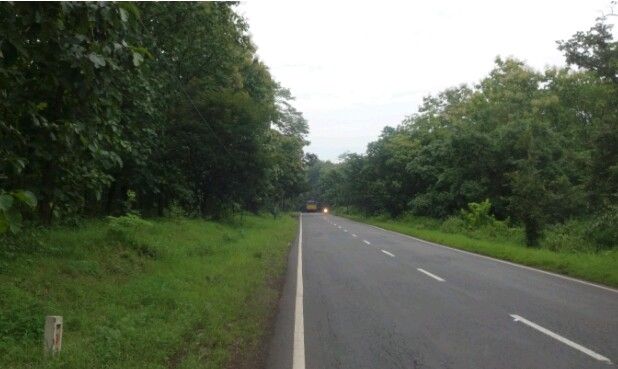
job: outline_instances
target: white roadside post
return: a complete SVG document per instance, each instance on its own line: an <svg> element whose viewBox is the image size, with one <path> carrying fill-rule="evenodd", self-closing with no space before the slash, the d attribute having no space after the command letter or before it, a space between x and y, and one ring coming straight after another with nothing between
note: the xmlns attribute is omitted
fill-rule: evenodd
<svg viewBox="0 0 618 369"><path fill-rule="evenodd" d="M45 320L44 341L44 349L46 354L54 355L60 352L62 344L63 322L63 316L47 316Z"/></svg>

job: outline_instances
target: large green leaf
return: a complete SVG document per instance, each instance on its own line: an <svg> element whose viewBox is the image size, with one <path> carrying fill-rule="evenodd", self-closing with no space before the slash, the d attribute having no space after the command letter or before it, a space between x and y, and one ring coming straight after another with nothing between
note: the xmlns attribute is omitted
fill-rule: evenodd
<svg viewBox="0 0 618 369"><path fill-rule="evenodd" d="M13 208L5 212L5 217L8 224L9 229L14 233L18 233L21 228L22 222L22 216L20 212L15 208Z"/></svg>
<svg viewBox="0 0 618 369"><path fill-rule="evenodd" d="M12 196L9 194L0 194L0 210L5 211L9 210L12 206L14 201Z"/></svg>
<svg viewBox="0 0 618 369"><path fill-rule="evenodd" d="M142 63L144 59L142 55L136 52L133 52L133 58L132 58L134 66L138 66Z"/></svg>
<svg viewBox="0 0 618 369"><path fill-rule="evenodd" d="M15 223L11 223L9 224L9 228L12 233L17 234L21 229L21 222L17 222Z"/></svg>
<svg viewBox="0 0 618 369"><path fill-rule="evenodd" d="M97 68L104 67L106 64L105 58L102 56L93 52L93 53L88 54L88 59L94 64L95 68Z"/></svg>
<svg viewBox="0 0 618 369"><path fill-rule="evenodd" d="M9 225L14 224L21 223L22 219L22 215L21 214L16 208L13 208L5 212L5 216L9 224Z"/></svg>
<svg viewBox="0 0 618 369"><path fill-rule="evenodd" d="M32 192L28 191L18 191L12 194L14 195L14 196L27 205L32 208L34 208L37 204L37 200L35 196Z"/></svg>

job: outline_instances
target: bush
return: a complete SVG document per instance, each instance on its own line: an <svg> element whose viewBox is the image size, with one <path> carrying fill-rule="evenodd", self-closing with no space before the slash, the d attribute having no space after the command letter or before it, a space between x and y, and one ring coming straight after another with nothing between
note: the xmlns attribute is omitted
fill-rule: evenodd
<svg viewBox="0 0 618 369"><path fill-rule="evenodd" d="M476 222L478 225L473 227L471 226L474 222L466 221L460 216L452 216L443 221L442 224L437 228L442 232L454 234L463 234L476 239L496 240L517 243L522 242L523 238L522 229L517 227L509 227L508 221L500 221L496 220L491 217L492 221L485 224L481 224L485 222Z"/></svg>
<svg viewBox="0 0 618 369"><path fill-rule="evenodd" d="M607 210L595 217L586 232L586 237L594 242L602 248L614 248L618 246L618 206L610 206Z"/></svg>
<svg viewBox="0 0 618 369"><path fill-rule="evenodd" d="M125 231L147 226L152 226L152 223L147 221L143 219L139 216L135 214L127 214L127 215L116 217L111 216L107 217L109 225L111 231L120 232L127 232Z"/></svg>
<svg viewBox="0 0 618 369"><path fill-rule="evenodd" d="M165 213L166 216L172 218L184 218L188 216L187 212L178 201L172 201Z"/></svg>
<svg viewBox="0 0 618 369"><path fill-rule="evenodd" d="M33 193L29 191L21 191L7 192L1 189L0 190L0 235L10 230L14 234L18 233L22 227L22 213L24 208L35 209L37 202L37 200Z"/></svg>
<svg viewBox="0 0 618 369"><path fill-rule="evenodd" d="M454 216L448 217L441 225L439 229L447 233L461 233L466 232L467 228L467 223L460 217Z"/></svg>
<svg viewBox="0 0 618 369"><path fill-rule="evenodd" d="M518 227L509 227L508 221L502 221L494 220L492 223L484 225L478 228L478 233L481 239L482 238L512 242L517 243L523 242L523 232L522 228Z"/></svg>
<svg viewBox="0 0 618 369"><path fill-rule="evenodd" d="M589 222L578 220L570 220L564 223L552 225L545 230L543 239L541 241L541 247L554 251L564 251L568 252L585 251L595 251L596 247L592 241L586 239L586 230L589 226Z"/></svg>
<svg viewBox="0 0 618 369"><path fill-rule="evenodd" d="M492 225L495 221L495 219L491 213L491 203L489 199L487 199L482 202L478 203L472 202L468 204L468 209L461 209L461 217L468 227L473 229L481 226L488 225Z"/></svg>
<svg viewBox="0 0 618 369"><path fill-rule="evenodd" d="M416 228L420 228L433 229L439 227L441 223L442 223L440 219L433 218L424 216L416 216L411 213L407 213L399 218L397 219L402 222L412 224ZM387 215L383 215L380 217L373 217L378 220L385 221L392 219Z"/></svg>
<svg viewBox="0 0 618 369"><path fill-rule="evenodd" d="M413 214L417 215L428 216L436 218L445 218L449 213L448 205L453 201L452 195L447 192L429 192L427 193L419 194L407 203Z"/></svg>
<svg viewBox="0 0 618 369"><path fill-rule="evenodd" d="M151 257L156 257L158 254L156 250L149 246L136 241L135 232L141 228L147 227L151 227L152 223L145 220L135 214L129 214L117 217L107 216L109 226L108 233L111 240L115 241L131 248L136 251L139 255Z"/></svg>

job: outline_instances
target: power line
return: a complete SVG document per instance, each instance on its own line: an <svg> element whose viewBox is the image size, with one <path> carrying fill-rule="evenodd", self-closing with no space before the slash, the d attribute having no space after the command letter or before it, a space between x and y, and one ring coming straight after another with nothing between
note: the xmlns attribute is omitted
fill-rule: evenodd
<svg viewBox="0 0 618 369"><path fill-rule="evenodd" d="M182 82L179 77L175 75L179 83L180 88L202 121L211 131L213 135L217 141L230 157L233 154L229 150L224 144L214 129L206 120L199 110L182 84Z"/></svg>

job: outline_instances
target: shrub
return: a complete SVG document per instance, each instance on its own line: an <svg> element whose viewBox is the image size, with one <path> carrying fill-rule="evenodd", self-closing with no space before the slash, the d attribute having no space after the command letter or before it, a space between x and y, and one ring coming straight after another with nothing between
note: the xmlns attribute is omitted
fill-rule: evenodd
<svg viewBox="0 0 618 369"><path fill-rule="evenodd" d="M127 214L127 215L116 217L111 216L107 217L109 226L112 231L124 232L126 231L146 226L148 227L153 225L149 222L143 219L139 216L135 214Z"/></svg>
<svg viewBox="0 0 618 369"><path fill-rule="evenodd" d="M135 233L138 229L146 227L151 227L153 224L145 220L135 214L129 214L117 217L107 216L109 226L108 233L109 236L112 240L130 247L140 255L154 258L158 255L157 251L151 247L135 240Z"/></svg>
<svg viewBox="0 0 618 369"><path fill-rule="evenodd" d="M135 191L131 190L127 190L126 195L126 199L123 204L124 212L128 214L134 214L139 215L138 211L134 209L134 207L137 202L137 195Z"/></svg>
<svg viewBox="0 0 618 369"><path fill-rule="evenodd" d="M187 212L178 201L172 201L168 208L165 215L171 218L184 218L188 216Z"/></svg>
<svg viewBox="0 0 618 369"><path fill-rule="evenodd" d="M0 190L0 235L9 230L14 234L18 233L21 229L22 225L22 212L24 207L32 209L36 207L37 201L36 197L29 191L21 191L7 192L1 189Z"/></svg>
<svg viewBox="0 0 618 369"><path fill-rule="evenodd" d="M424 228L431 229L438 228L442 222L438 219L425 216L418 216L411 213L405 213L398 219L405 223L413 224L417 228ZM377 218L385 221L392 219L387 215L383 215L382 218Z"/></svg>
<svg viewBox="0 0 618 369"><path fill-rule="evenodd" d="M618 246L618 206L610 206L607 210L595 217L586 232L586 237L596 243L602 248L614 248Z"/></svg>
<svg viewBox="0 0 618 369"><path fill-rule="evenodd" d="M470 228L477 228L481 226L494 224L495 219L491 213L491 203L489 199L487 199L482 202L478 203L472 202L468 204L468 209L461 209L461 217L468 226Z"/></svg>
<svg viewBox="0 0 618 369"><path fill-rule="evenodd" d="M460 217L454 216L448 217L441 225L439 229L447 233L461 233L467 231L467 225L465 221Z"/></svg>
<svg viewBox="0 0 618 369"><path fill-rule="evenodd" d="M494 220L492 223L484 225L478 228L478 232L481 236L481 238L486 238L490 239L514 242L522 242L523 238L522 229L518 227L509 227L507 221L502 221Z"/></svg>
<svg viewBox="0 0 618 369"><path fill-rule="evenodd" d="M555 224L547 228L544 232L544 236L540 244L544 248L554 251L579 252L593 252L597 250L597 245L586 237L587 230L590 226L590 222L579 220L570 220L560 224Z"/></svg>

